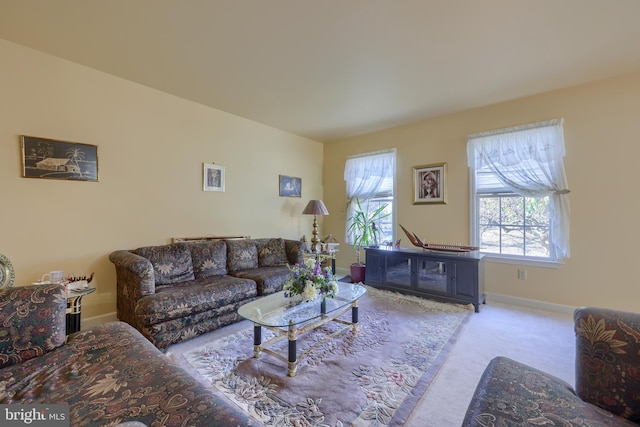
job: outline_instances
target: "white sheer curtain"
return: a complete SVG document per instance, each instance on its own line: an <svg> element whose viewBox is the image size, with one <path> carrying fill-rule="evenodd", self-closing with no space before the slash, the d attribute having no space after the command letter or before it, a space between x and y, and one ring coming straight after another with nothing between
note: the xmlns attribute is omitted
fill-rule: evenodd
<svg viewBox="0 0 640 427"><path fill-rule="evenodd" d="M353 242L353 238L346 231L350 225L348 219L352 217L355 207L355 199L358 198L361 202L374 197L381 197L393 195L393 179L395 171L395 150L387 151L368 153L347 158L344 174L344 178L346 182L347 210L347 217L345 233L345 241L349 243Z"/></svg>
<svg viewBox="0 0 640 427"><path fill-rule="evenodd" d="M479 177L477 183L477 191L487 190L492 187L491 181L493 177L511 192L528 197L541 197L550 196L551 218L550 224L555 252L557 258L569 257L569 216L570 210L568 194L569 190L563 162L565 150L562 119L471 135L467 139L468 164L474 173L484 170L491 173L484 174L485 178Z"/></svg>

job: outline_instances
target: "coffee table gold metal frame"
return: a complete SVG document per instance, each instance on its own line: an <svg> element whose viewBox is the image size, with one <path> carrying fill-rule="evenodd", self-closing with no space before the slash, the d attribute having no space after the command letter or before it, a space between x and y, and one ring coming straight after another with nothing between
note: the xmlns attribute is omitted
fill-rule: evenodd
<svg viewBox="0 0 640 427"><path fill-rule="evenodd" d="M288 367L288 377L295 377L297 370L297 363L317 347L322 344L350 329L355 333L358 325L358 299L367 292L362 285L346 283L340 283L338 292L334 298L326 298L326 306L323 313L320 299L303 303L299 296L288 298L281 292L260 298L244 305L238 309L238 314L244 318L254 323L254 357L258 358L262 351L286 363ZM328 335L298 355L297 350L297 340L300 335L315 329L332 321L346 326ZM286 358L268 347L286 338L288 339L288 354ZM276 333L276 336L262 343L262 331L263 327ZM338 318L350 309L352 316L351 322Z"/></svg>

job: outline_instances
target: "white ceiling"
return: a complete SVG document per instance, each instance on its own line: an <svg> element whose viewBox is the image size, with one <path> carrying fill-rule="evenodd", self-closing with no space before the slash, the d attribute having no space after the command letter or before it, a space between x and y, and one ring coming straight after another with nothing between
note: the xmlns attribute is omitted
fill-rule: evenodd
<svg viewBox="0 0 640 427"><path fill-rule="evenodd" d="M328 141L479 106L640 70L640 0L188 0L0 0L0 37L215 108L320 141Z"/></svg>

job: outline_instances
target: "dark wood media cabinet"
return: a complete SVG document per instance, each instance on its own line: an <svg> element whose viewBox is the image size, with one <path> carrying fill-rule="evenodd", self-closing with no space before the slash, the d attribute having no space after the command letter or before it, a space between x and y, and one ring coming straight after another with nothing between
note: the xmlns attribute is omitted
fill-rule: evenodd
<svg viewBox="0 0 640 427"><path fill-rule="evenodd" d="M421 249L403 248L398 249L366 248L366 261L365 284L375 287L450 302L466 304L472 303L478 313L480 304L485 303L484 282L484 256L477 251L457 253L433 251Z"/></svg>

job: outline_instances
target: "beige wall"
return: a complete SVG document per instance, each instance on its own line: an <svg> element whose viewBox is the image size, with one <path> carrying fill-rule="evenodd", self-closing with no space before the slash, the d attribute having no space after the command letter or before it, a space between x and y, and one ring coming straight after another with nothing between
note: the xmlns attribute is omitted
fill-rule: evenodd
<svg viewBox="0 0 640 427"><path fill-rule="evenodd" d="M640 147L638 143L640 132L640 73L431 119L396 128L325 144L324 187L324 201L332 215L324 218L324 232L343 237L345 214L345 187L342 173L347 155L393 147L397 148L397 222L429 241L469 242L469 191L466 152L466 134L563 117L567 155L565 162L571 195L571 257L558 269L527 267L528 277L527 281L517 280L518 265L487 263L485 275L486 292L571 306L594 305L638 311L640 307L640 281L633 266L637 263L640 227L637 221L640 204L638 195ZM444 205L412 205L412 167L436 162L448 162L448 203ZM346 268L354 259L352 249L342 246L337 266ZM403 239L403 246L410 246L403 232L398 229L398 237Z"/></svg>
<svg viewBox="0 0 640 427"><path fill-rule="evenodd" d="M82 300L84 318L111 313L115 310L115 272L107 257L112 250L169 242L172 236L207 234L248 234L254 236L310 237L312 219L299 214L309 199L322 197L331 214L320 219L322 236L331 232L342 241L345 201L343 171L347 155L392 147L398 150L397 221L428 240L465 242L469 239L468 170L466 164L466 134L559 117L565 117L566 165L571 194L571 256L560 269L526 267L529 280L517 281L517 265L489 263L486 269L487 292L566 305L597 305L639 311L640 291L633 267L640 235L636 219L639 210L636 183L640 181L640 170L637 166L640 100L640 74L589 84L429 120L332 143L321 144L0 40L0 94L0 177L2 197L0 252L8 256L16 268L16 284L27 284L49 270L60 269L82 275L95 271L98 291ZM21 178L19 138L23 134L99 145L100 183ZM448 162L448 203L444 205L412 205L412 167L435 162ZM202 192L202 162L214 162L226 166L227 186L226 193ZM303 198L279 198L276 191L279 173L303 178ZM337 266L346 268L353 259L353 251L342 243Z"/></svg>
<svg viewBox="0 0 640 427"><path fill-rule="evenodd" d="M191 102L5 41L0 40L0 155L0 180L2 184L0 252L11 260L16 272L16 285L28 284L50 270L58 269L84 275L94 271L97 292L83 299L83 319L115 312L115 271L107 256L112 250L167 243L172 236L247 234L256 237L278 236L294 238L310 233L312 218L300 214L308 200L322 197L322 144ZM98 145L99 183L21 178L20 134ZM222 164L226 169L226 193L202 192L202 162ZM302 198L278 197L278 174L302 177Z"/></svg>

